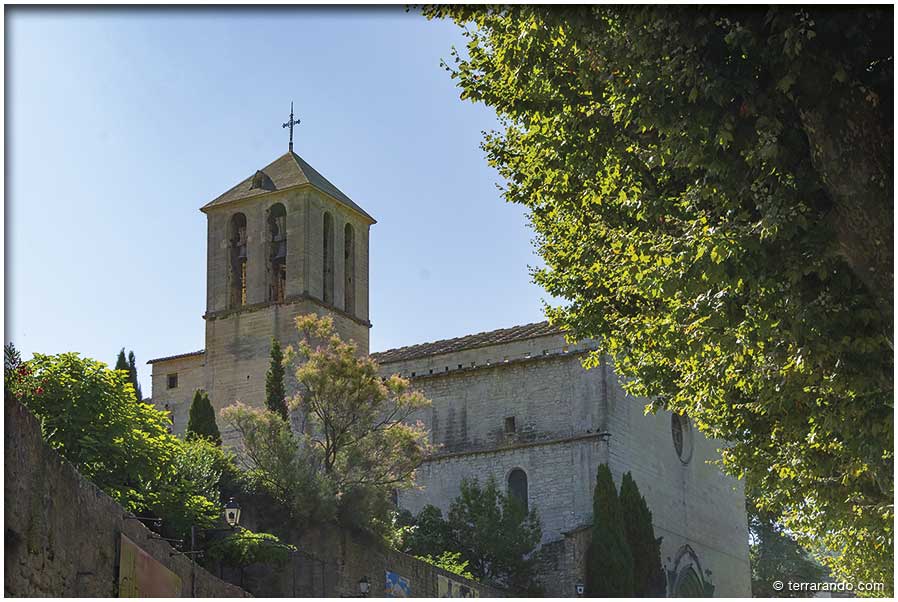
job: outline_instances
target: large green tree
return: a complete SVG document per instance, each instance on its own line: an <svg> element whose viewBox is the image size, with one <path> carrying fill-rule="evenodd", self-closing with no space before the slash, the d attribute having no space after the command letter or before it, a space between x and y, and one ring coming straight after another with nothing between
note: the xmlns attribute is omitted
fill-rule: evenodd
<svg viewBox="0 0 898 602"><path fill-rule="evenodd" d="M722 454L727 471L758 482L756 504L773 515L809 549L822 542L832 552L824 558L839 579L892 582L893 358L892 8L768 7L580 7L563 9L518 6L425 8L428 17L448 16L466 27L467 52L454 52L449 68L467 98L495 107L504 129L487 134L484 145L489 161L505 179L505 199L527 206L545 267L536 271L536 281L562 302L548 316L577 339L595 338L602 346L586 363L594 366L602 354L611 354L629 392L691 417L705 434L733 442Z"/></svg>
<svg viewBox="0 0 898 602"><path fill-rule="evenodd" d="M283 363L283 353L279 342L276 338L272 338L270 350L270 366L266 376L265 391L266 389L266 405L269 410L278 414L286 421L288 418L288 411L286 394L284 382L285 370Z"/></svg>
<svg viewBox="0 0 898 602"><path fill-rule="evenodd" d="M398 375L383 379L376 364L370 357L359 354L356 343L343 341L335 331L332 318L304 315L295 319L300 341L296 348L285 349L285 362L294 368L298 391L291 403L302 417L302 431L294 433L280 414L269 410L254 410L238 404L225 409L223 416L242 438L244 450L243 460L256 481L298 518L331 518L330 511L344 524L354 524L375 530L388 530L393 491L413 487L415 471L429 451L426 430L419 424L409 424L411 416L429 405L429 400Z"/></svg>
<svg viewBox="0 0 898 602"><path fill-rule="evenodd" d="M632 597L634 593L634 571L633 556L628 541L620 499L610 470L607 464L600 464L597 469L597 473L593 504L593 521L590 546L587 551L586 593L595 597Z"/></svg>
<svg viewBox="0 0 898 602"><path fill-rule="evenodd" d="M446 551L459 551L463 559L469 562L468 570L479 580L495 582L521 593L538 594L540 586L535 577L536 557L532 554L540 542L542 535L540 520L536 509L527 509L516 497L506 494L499 489L494 478L490 478L482 485L475 479L464 479L461 484L459 495L450 505L447 520L447 540Z"/></svg>
<svg viewBox="0 0 898 602"><path fill-rule="evenodd" d="M188 424L186 430L186 439L189 441L199 438L206 439L217 445L221 445L221 435L217 423L214 409L207 393L201 389L196 389L189 411Z"/></svg>
<svg viewBox="0 0 898 602"><path fill-rule="evenodd" d="M629 471L623 475L619 494L622 516L622 521L633 560L634 589L633 594L638 597L665 597L666 583L661 562L660 539L655 537L651 512L646 501Z"/></svg>

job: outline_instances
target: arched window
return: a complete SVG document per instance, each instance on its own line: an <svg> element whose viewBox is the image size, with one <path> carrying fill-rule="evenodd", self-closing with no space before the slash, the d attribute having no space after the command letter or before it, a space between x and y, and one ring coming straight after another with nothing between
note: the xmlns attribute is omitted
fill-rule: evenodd
<svg viewBox="0 0 898 602"><path fill-rule="evenodd" d="M230 223L229 242L230 265L229 288L229 305L233 308L242 306L246 304L247 286L247 227L246 216L241 213L237 213L232 216Z"/></svg>
<svg viewBox="0 0 898 602"><path fill-rule="evenodd" d="M268 214L268 223L270 238L269 264L268 268L269 282L269 301L280 303L284 302L286 294L287 262L287 244L286 211L284 205L277 203L270 208Z"/></svg>
<svg viewBox="0 0 898 602"><path fill-rule="evenodd" d="M522 504L526 512L529 509L528 498L528 482L526 473L521 468L515 468L508 474L508 495L516 499Z"/></svg>
<svg viewBox="0 0 898 602"><path fill-rule="evenodd" d="M327 303L333 304L334 300L334 236L333 219L330 213L325 212L323 226L323 300Z"/></svg>
<svg viewBox="0 0 898 602"><path fill-rule="evenodd" d="M344 232L344 310L351 314L355 314L355 247L354 228L347 222Z"/></svg>

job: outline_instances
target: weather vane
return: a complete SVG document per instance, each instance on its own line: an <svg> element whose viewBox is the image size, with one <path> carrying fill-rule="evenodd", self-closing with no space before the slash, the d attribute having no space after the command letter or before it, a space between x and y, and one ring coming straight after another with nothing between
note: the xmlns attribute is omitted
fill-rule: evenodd
<svg viewBox="0 0 898 602"><path fill-rule="evenodd" d="M294 120L293 107L293 103L291 100L291 110L288 122L283 124L282 128L289 128L289 152L293 152L293 130L294 126L300 124L300 120L298 119Z"/></svg>

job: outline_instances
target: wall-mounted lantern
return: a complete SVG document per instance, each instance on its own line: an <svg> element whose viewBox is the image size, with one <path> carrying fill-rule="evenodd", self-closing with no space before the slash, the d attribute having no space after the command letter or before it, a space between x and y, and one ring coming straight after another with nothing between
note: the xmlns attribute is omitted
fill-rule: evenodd
<svg viewBox="0 0 898 602"><path fill-rule="evenodd" d="M367 597L370 591L370 584L366 575L360 579L358 583L359 591L360 596Z"/></svg>
<svg viewBox="0 0 898 602"><path fill-rule="evenodd" d="M582 597L584 595L585 591L585 587L583 583L582 582L578 582L575 587L576 594L578 597Z"/></svg>
<svg viewBox="0 0 898 602"><path fill-rule="evenodd" d="M241 511L239 505L232 496L224 507L224 516L227 523L231 528L236 527L239 523Z"/></svg>

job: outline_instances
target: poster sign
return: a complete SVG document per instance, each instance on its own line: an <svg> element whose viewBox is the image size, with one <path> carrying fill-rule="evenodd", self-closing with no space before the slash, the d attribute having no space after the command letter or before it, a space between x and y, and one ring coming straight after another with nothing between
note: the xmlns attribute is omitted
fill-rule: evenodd
<svg viewBox="0 0 898 602"><path fill-rule="evenodd" d="M479 597L479 591L465 583L453 580L441 574L438 575L438 597L443 598L475 598Z"/></svg>
<svg viewBox="0 0 898 602"><path fill-rule="evenodd" d="M181 597L182 583L181 578L158 561L123 534L121 534L119 573L119 597Z"/></svg>
<svg viewBox="0 0 898 602"><path fill-rule="evenodd" d="M395 573L386 570L385 575L385 597L411 597L411 590L409 580Z"/></svg>

